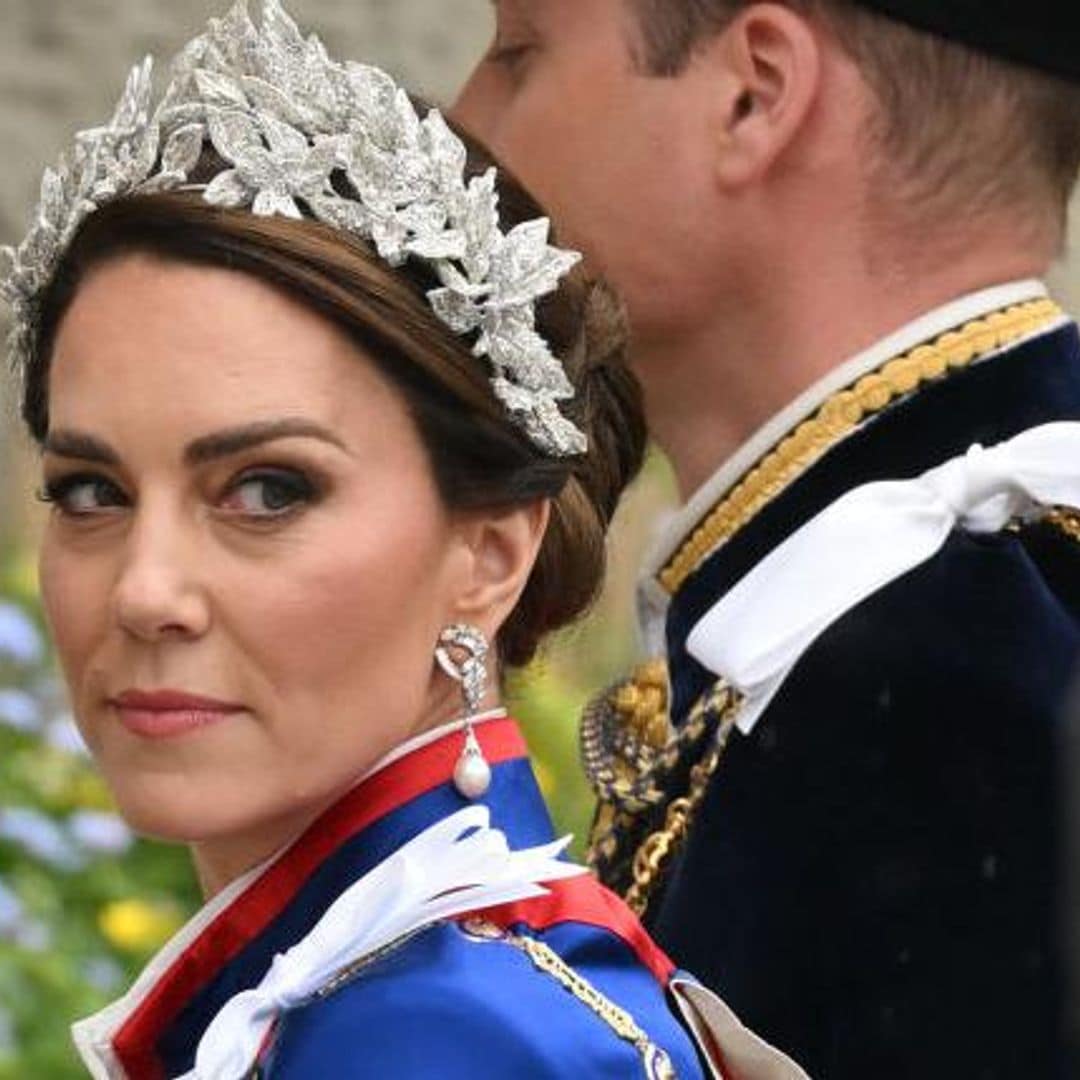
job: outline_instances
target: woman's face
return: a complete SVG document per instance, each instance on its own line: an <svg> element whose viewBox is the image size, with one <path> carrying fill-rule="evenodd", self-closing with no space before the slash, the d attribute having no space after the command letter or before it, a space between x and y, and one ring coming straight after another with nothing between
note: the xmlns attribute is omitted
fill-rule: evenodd
<svg viewBox="0 0 1080 1080"><path fill-rule="evenodd" d="M126 255L99 267L81 287L59 330L50 377L50 427L43 460L46 489L54 501L41 556L43 597L81 730L127 818L143 832L201 844L234 844L241 862L266 855L342 793L369 764L409 735L446 717L454 702L432 674L432 646L449 617L464 557L452 517L440 501L418 432L397 392L339 329L277 291L242 273Z"/></svg>

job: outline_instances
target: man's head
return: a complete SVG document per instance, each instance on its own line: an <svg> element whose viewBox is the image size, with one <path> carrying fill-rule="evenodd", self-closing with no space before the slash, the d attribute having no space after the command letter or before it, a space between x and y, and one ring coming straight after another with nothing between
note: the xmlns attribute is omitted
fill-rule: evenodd
<svg viewBox="0 0 1080 1080"><path fill-rule="evenodd" d="M640 330L662 308L673 319L671 284L705 274L715 280L717 250L736 260L756 246L764 213L777 220L790 208L805 220L838 215L849 230L853 217L900 236L991 220L1011 223L1020 244L1050 257L1060 241L1066 203L1080 162L1080 86L871 11L918 9L918 0L786 0L496 0L496 43L461 95L460 116L504 155L562 222L572 242L583 245L625 293ZM694 304L693 288L678 303Z"/></svg>
<svg viewBox="0 0 1080 1080"><path fill-rule="evenodd" d="M1078 61L1061 59L1055 40L1033 44L1011 23L1005 32L994 4L969 4L966 14L930 14L937 4L910 0L783 0L788 6L817 21L855 63L874 97L863 147L883 183L898 184L907 197L951 212L960 206L1004 210L1028 207L1032 214L1062 223L1080 163L1080 88L1063 76L1066 68L1076 75ZM691 61L696 50L754 4L755 0L625 0L637 17L646 69L654 75L676 77ZM1042 60L1038 69L1029 58ZM1057 40L1067 37L1062 27ZM982 20L974 22L981 6ZM906 13L900 22L894 12Z"/></svg>

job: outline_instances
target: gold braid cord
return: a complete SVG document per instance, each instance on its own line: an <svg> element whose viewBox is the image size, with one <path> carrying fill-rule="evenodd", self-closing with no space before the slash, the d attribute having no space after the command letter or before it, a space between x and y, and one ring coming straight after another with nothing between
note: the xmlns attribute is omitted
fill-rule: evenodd
<svg viewBox="0 0 1080 1080"><path fill-rule="evenodd" d="M1052 510L1040 519L1040 523L1048 525L1055 529L1071 540L1080 543L1080 510L1062 507Z"/></svg>
<svg viewBox="0 0 1080 1080"><path fill-rule="evenodd" d="M964 325L885 363L881 368L829 398L814 416L800 425L763 458L707 514L657 576L662 586L673 595L710 554L737 532L813 464L866 421L900 399L1026 337L1042 331L1064 316L1062 310L1050 299L1038 299L1002 309Z"/></svg>
<svg viewBox="0 0 1080 1080"><path fill-rule="evenodd" d="M481 942L501 942L517 949L526 955L537 970L555 979L564 989L601 1019L618 1037L634 1046L641 1058L646 1080L677 1080L676 1072L668 1054L651 1040L630 1014L606 997L591 983L571 967L547 945L529 936L510 933L489 922L482 920L470 920L461 927L469 937Z"/></svg>
<svg viewBox="0 0 1080 1080"><path fill-rule="evenodd" d="M586 861L606 885L623 895L636 914L643 914L672 861L685 842L698 808L725 751L742 698L721 680L694 705L684 723L673 732L668 717L667 669L662 661L652 661L638 668L630 679L609 689L587 707L581 727L583 761L598 802Z"/></svg>

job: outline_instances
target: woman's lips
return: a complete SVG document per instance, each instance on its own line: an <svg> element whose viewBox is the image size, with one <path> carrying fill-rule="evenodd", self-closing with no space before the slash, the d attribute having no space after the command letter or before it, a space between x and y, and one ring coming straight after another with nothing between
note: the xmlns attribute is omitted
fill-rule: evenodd
<svg viewBox="0 0 1080 1080"><path fill-rule="evenodd" d="M241 705L170 689L152 691L128 690L109 699L109 704L114 708L121 723L130 731L143 737L158 738L178 736L222 721L245 709Z"/></svg>

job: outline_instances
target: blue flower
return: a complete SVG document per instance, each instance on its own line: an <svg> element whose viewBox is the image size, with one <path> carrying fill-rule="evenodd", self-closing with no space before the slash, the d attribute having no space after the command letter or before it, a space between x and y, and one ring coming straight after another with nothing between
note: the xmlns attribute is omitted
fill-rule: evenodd
<svg viewBox="0 0 1080 1080"><path fill-rule="evenodd" d="M114 961L106 957L97 957L86 962L82 970L83 976L88 983L96 989L105 993L112 993L122 987L125 981L125 975L123 969Z"/></svg>
<svg viewBox="0 0 1080 1080"><path fill-rule="evenodd" d="M49 816L29 807L12 807L0 810L0 840L6 840L17 845L30 855L58 869L70 871L80 869L85 859L72 842L63 828Z"/></svg>
<svg viewBox="0 0 1080 1080"><path fill-rule="evenodd" d="M85 810L74 812L68 820L69 832L74 842L87 851L100 854L117 855L125 853L132 845L134 841L133 834L125 823L114 814L96 811Z"/></svg>
<svg viewBox="0 0 1080 1080"><path fill-rule="evenodd" d="M43 654L43 643L39 631L30 618L19 608L11 604L0 602L0 659L9 659L19 664L30 665L39 662Z"/></svg>
<svg viewBox="0 0 1080 1080"><path fill-rule="evenodd" d="M38 733L42 727L41 709L37 700L30 694L21 690L10 688L0 688L0 724L22 733Z"/></svg>

